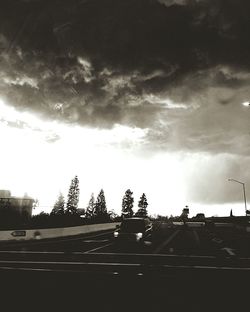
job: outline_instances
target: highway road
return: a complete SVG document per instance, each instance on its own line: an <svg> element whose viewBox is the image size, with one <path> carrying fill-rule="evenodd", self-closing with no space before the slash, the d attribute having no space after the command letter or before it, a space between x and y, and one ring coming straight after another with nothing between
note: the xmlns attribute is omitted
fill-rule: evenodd
<svg viewBox="0 0 250 312"><path fill-rule="evenodd" d="M143 246L118 245L114 243L113 236L113 230L104 231L72 237L64 238L59 238L47 240L39 240L27 242L16 242L0 243L0 250L45 251L79 252L86 253L112 253L123 252L127 253L134 252L139 253L193 255L216 255L224 249L226 253L230 254L229 249L231 250L231 254L244 257L250 256L250 249L249 245L250 237L250 233L236 228L227 224L221 224L215 225L212 229L206 226L202 223L189 222L185 227L181 222L174 225L162 222L155 222L154 227L153 234L144 242Z"/></svg>
<svg viewBox="0 0 250 312"><path fill-rule="evenodd" d="M52 300L55 307L61 306L70 309L83 301L93 310L124 311L142 308L151 311L168 307L173 311L216 311L215 304L218 309L225 311L233 307L238 309L248 297L248 287L243 286L250 280L250 234L230 226L221 224L212 228L191 223L185 226L181 224L172 225L162 222L155 222L152 236L148 238L144 245L115 245L113 238L113 231L105 231L74 237L44 241L7 243L0 245L0 289L7 299L14 290L15 296L21 297L26 296L28 292L35 302L42 295ZM60 296L60 303L52 295ZM67 293L68 285L72 288ZM97 301L98 293L101 299ZM42 304L49 301L45 300Z"/></svg>
<svg viewBox="0 0 250 312"><path fill-rule="evenodd" d="M43 261L50 261L54 269L58 260L61 262L65 259L65 266L74 266L74 263L70 263L72 259L82 262L86 261L96 263L106 263L107 259L111 259L115 263L135 265L142 263L146 259L153 264L160 259L161 264L170 265L187 264L216 267L221 267L230 265L247 270L250 266L250 233L240 231L234 227L220 224L211 229L202 224L198 227L195 223L190 223L185 226L181 224L173 225L162 222L155 222L152 235L142 244L135 245L115 243L113 236L113 231L104 231L72 237L58 239L44 240L38 240L30 242L22 242L4 243L0 244L0 268L7 264L9 258L9 265L17 267L22 263L16 264L12 261L23 261L22 266L28 267L28 263L32 266L40 267Z"/></svg>

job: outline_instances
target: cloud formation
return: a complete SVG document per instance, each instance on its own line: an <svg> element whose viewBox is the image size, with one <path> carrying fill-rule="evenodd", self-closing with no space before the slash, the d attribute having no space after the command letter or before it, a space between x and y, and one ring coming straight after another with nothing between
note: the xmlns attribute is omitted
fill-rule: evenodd
<svg viewBox="0 0 250 312"><path fill-rule="evenodd" d="M112 0L60 1L54 0L48 1L6 0L1 2L0 19L0 51L1 55L0 80L0 95L3 100L21 111L29 111L45 119L54 120L96 128L112 128L116 124L147 129L147 135L143 146L148 149L205 151L215 153L249 154L249 148L247 143L249 139L247 108L240 107L240 103L249 99L250 93L247 87L250 81L250 48L248 32L250 21L248 14L250 7L249 1L167 0Z"/></svg>

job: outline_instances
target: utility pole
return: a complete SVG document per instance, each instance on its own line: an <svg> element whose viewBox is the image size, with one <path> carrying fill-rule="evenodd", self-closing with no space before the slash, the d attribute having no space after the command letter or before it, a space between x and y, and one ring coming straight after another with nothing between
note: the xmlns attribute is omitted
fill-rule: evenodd
<svg viewBox="0 0 250 312"><path fill-rule="evenodd" d="M246 196L245 187L245 183L242 182L234 179L228 179L228 181L235 182L241 184L243 188L244 203L245 205L245 213L247 217L247 205Z"/></svg>

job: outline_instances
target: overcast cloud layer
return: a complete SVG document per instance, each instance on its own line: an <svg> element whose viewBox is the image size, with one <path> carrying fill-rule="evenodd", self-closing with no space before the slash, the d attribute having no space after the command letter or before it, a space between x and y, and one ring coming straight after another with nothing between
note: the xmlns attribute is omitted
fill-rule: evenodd
<svg viewBox="0 0 250 312"><path fill-rule="evenodd" d="M212 111L227 116L232 107L248 97L250 40L247 32L250 26L249 11L250 5L248 1L213 1L133 0L52 1L25 1L9 0L1 3L0 16L1 82L0 86L1 94L13 105L22 110L28 109L48 118L60 119L67 122L97 127L112 127L115 123L152 128L150 140L163 140L158 133L164 131L164 138L168 134L170 141L175 127L182 135L193 122L192 118L202 120L209 106L214 106ZM217 128L227 127L225 118L218 117L225 122ZM197 124L198 142L202 134ZM208 132L214 130L214 124Z"/></svg>
<svg viewBox="0 0 250 312"><path fill-rule="evenodd" d="M228 166L223 167L223 177L231 173L240 174L239 170L234 171L236 159L246 164L250 150L249 108L240 104L250 99L250 34L250 2L246 0L70 0L2 0L0 6L0 97L8 104L13 106L20 111L28 111L44 119L94 128L111 129L117 124L144 129L145 135L141 148L150 151L183 151L195 153L203 152L212 155L221 154L223 159L227 159ZM51 143L61 138L55 133L51 139ZM217 200L222 201L218 193Z"/></svg>

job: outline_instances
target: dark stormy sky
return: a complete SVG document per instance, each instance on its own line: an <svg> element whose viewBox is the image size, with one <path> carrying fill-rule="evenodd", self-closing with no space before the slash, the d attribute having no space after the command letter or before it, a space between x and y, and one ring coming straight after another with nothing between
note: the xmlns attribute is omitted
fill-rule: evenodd
<svg viewBox="0 0 250 312"><path fill-rule="evenodd" d="M137 201L142 192L147 192L150 213L177 214L187 203L195 213L205 209L207 214L228 214L231 206L238 210L234 213L244 213L241 185L226 180L232 178L245 182L248 193L250 182L248 173L250 144L250 108L247 103L250 99L250 1L244 0L47 0L2 0L0 7L0 137L7 151L0 158L2 166L0 182L1 188L9 188L17 192L27 191L40 199L42 210L48 209L60 190L66 192L72 175L79 174L81 185L81 205L85 206L92 192L97 193L103 186L110 208L119 211L123 193L128 187L133 190Z"/></svg>

